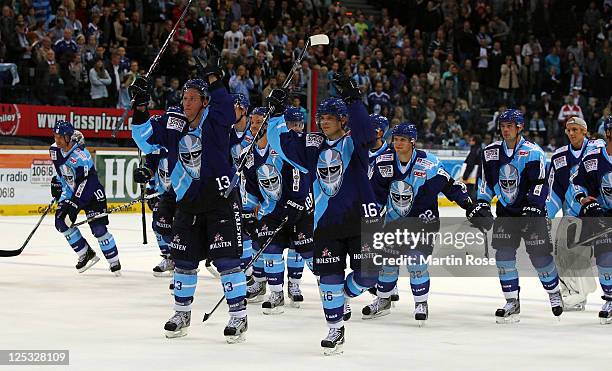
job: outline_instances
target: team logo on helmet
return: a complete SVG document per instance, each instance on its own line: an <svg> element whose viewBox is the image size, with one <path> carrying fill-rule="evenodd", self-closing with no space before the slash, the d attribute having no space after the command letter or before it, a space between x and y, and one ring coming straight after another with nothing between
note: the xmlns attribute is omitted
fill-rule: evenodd
<svg viewBox="0 0 612 371"><path fill-rule="evenodd" d="M501 188L503 198L508 204L512 204L516 200L518 193L519 174L517 169L513 165L507 164L500 168L499 179L499 184Z"/></svg>
<svg viewBox="0 0 612 371"><path fill-rule="evenodd" d="M74 170L70 167L66 165L61 165L60 168L61 174L66 181L69 187L74 190L75 186L75 177Z"/></svg>
<svg viewBox="0 0 612 371"><path fill-rule="evenodd" d="M402 218L408 215L412 207L414 198L413 186L403 181L398 181L391 182L389 199L392 207Z"/></svg>
<svg viewBox="0 0 612 371"><path fill-rule="evenodd" d="M317 166L318 181L324 193L331 197L335 196L341 187L343 175L343 163L341 155L337 150L332 149L328 149L321 152L318 159Z"/></svg>
<svg viewBox="0 0 612 371"><path fill-rule="evenodd" d="M612 172L608 172L602 177L600 189L601 196L603 200L604 206L607 208L612 208Z"/></svg>
<svg viewBox="0 0 612 371"><path fill-rule="evenodd" d="M179 157L182 164L188 174L195 179L199 179L201 166L202 146L201 139L194 135L188 134L183 136L179 142Z"/></svg>
<svg viewBox="0 0 612 371"><path fill-rule="evenodd" d="M171 183L170 175L169 171L169 167L167 158L163 158L159 160L158 169L158 175L164 189L166 190L170 189Z"/></svg>
<svg viewBox="0 0 612 371"><path fill-rule="evenodd" d="M282 180L277 168L270 164L264 164L257 169L257 173L258 181L262 190L272 199L275 201L281 200L280 199L282 191Z"/></svg>

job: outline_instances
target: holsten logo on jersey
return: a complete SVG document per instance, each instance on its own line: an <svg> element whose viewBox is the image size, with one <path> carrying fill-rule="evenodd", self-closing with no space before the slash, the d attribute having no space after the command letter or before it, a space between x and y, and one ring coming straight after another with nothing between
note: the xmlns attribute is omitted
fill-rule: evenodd
<svg viewBox="0 0 612 371"><path fill-rule="evenodd" d="M186 245L182 244L181 245L181 240L179 235L175 235L172 241L169 245L173 249L184 251L186 250Z"/></svg>
<svg viewBox="0 0 612 371"><path fill-rule="evenodd" d="M308 244L313 243L313 239L314 238L310 237L307 238L305 234L300 232L298 235L297 240L292 243L296 246L302 246Z"/></svg>
<svg viewBox="0 0 612 371"><path fill-rule="evenodd" d="M332 149L328 149L321 152L318 159L317 166L318 181L321 188L325 194L331 197L335 196L341 187L343 171L343 163L341 155L337 150Z"/></svg>
<svg viewBox="0 0 612 371"><path fill-rule="evenodd" d="M162 228L169 230L172 226L171 224L166 221L165 217L161 216L158 220L155 221L156 226Z"/></svg>
<svg viewBox="0 0 612 371"><path fill-rule="evenodd" d="M215 249L227 247L231 247L231 241L224 241L223 236L218 233L214 236L214 241L210 245L210 250Z"/></svg>
<svg viewBox="0 0 612 371"><path fill-rule="evenodd" d="M322 252L322 257L318 258L316 258L316 263L319 264L325 264L336 263L340 261L340 257L336 256L337 257L332 256L331 252L326 247Z"/></svg>
<svg viewBox="0 0 612 371"><path fill-rule="evenodd" d="M516 199L518 194L518 190L519 176L518 171L515 167L510 164L506 164L500 168L499 179L499 183L502 193L502 195L508 204L512 204Z"/></svg>
<svg viewBox="0 0 612 371"><path fill-rule="evenodd" d="M202 146L201 139L194 135L188 134L183 136L179 142L179 154L180 160L186 171L192 178L199 179L200 175L201 164Z"/></svg>

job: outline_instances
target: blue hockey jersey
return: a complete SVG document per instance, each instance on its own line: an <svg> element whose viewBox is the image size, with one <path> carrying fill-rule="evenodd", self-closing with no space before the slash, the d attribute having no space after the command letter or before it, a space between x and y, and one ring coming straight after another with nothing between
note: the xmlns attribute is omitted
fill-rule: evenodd
<svg viewBox="0 0 612 371"><path fill-rule="evenodd" d="M87 205L95 198L99 200L105 199L104 190L98 178L94 163L90 153L84 146L76 144L67 152L62 151L55 143L50 148L50 156L59 179L62 185L62 194L59 201L69 199L76 203L81 208Z"/></svg>
<svg viewBox="0 0 612 371"><path fill-rule="evenodd" d="M461 205L465 205L469 198L465 185L454 181L435 155L424 151L415 149L409 163L403 166L394 151L389 150L376 157L372 167L371 182L376 198L376 202L381 207L386 204L385 222L389 222L406 217L417 217L427 222L438 219L439 215L438 204L438 193L442 192L447 198Z"/></svg>
<svg viewBox="0 0 612 371"><path fill-rule="evenodd" d="M596 198L601 207L606 211L612 210L612 160L607 152L605 147L598 147L585 154L582 161L579 166L577 175L574 179L575 190L576 194L582 194Z"/></svg>
<svg viewBox="0 0 612 371"><path fill-rule="evenodd" d="M548 184L546 183L545 156L543 151L537 144L527 141L521 137L513 151L509 150L504 141L497 141L487 146L482 152L481 158L482 166L482 174L478 182L477 198L489 202L497 195L498 200L497 207L497 216L519 216L524 206L538 207L542 210L546 210L546 199L548 195Z"/></svg>
<svg viewBox="0 0 612 371"><path fill-rule="evenodd" d="M369 161L370 165L373 165L374 161L375 161L376 157L383 153L389 149L389 146L386 141L383 141L382 146L376 150L374 151L370 150L369 153Z"/></svg>
<svg viewBox="0 0 612 371"><path fill-rule="evenodd" d="M581 161L584 156L597 152L597 147L605 147L605 142L601 140L590 140L584 139L582 147L577 151L570 149L570 145L566 145L557 149L554 153L551 159L548 171L549 194L546 200L547 210L548 216L552 218L561 210L563 215L578 216L581 208L581 204L575 200L576 188L572 183L577 173Z"/></svg>
<svg viewBox="0 0 612 371"><path fill-rule="evenodd" d="M232 98L222 84L211 84L210 103L204 111L200 121L194 129L190 128L186 117L178 112L167 112L163 115L151 117L147 122L139 125L132 125L132 136L139 148L146 154L150 153L162 147L168 150L168 165L172 186L175 191L179 208L189 209L193 213L203 212L215 204L213 199L222 197L223 191L228 187L233 174L230 157L229 134L235 118Z"/></svg>
<svg viewBox="0 0 612 371"><path fill-rule="evenodd" d="M167 150L163 147L145 156L145 161L146 167L154 171L153 177L149 183L149 188L152 188L161 195L164 194L174 194L171 181L167 155Z"/></svg>
<svg viewBox="0 0 612 371"><path fill-rule="evenodd" d="M286 161L303 172L311 174L315 204L315 232L332 234L334 237L353 236L360 233L360 216L376 216L377 212L374 195L368 177L369 159L368 152L375 139L375 132L369 121L369 116L362 102L353 102L348 107L348 124L351 130L345 136L333 141L327 140L322 133L312 133L301 135L288 129L282 117L272 118L268 124L267 133L270 146Z"/></svg>
<svg viewBox="0 0 612 371"><path fill-rule="evenodd" d="M306 205L306 201L310 188L309 175L301 172L282 159L276 151L268 145L264 149L255 148L252 153L246 154L247 158L243 176L246 182L246 191L249 201L256 199L260 206L258 218L270 214L282 218L285 212L284 208L288 200L294 201L300 205Z"/></svg>
<svg viewBox="0 0 612 371"><path fill-rule="evenodd" d="M247 123L246 131L240 132L233 128L230 131L230 154L232 159L233 171L235 172L239 164L241 153L253 140L253 136L249 128L251 126ZM245 189L246 183L244 176L241 176L239 183L239 191L241 198L242 207L245 212L251 212L257 205L257 200L253 195L249 195Z"/></svg>

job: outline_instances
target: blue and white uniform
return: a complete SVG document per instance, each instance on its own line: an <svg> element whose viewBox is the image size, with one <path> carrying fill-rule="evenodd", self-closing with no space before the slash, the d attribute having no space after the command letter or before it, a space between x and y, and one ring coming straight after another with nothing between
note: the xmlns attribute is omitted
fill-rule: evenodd
<svg viewBox="0 0 612 371"><path fill-rule="evenodd" d="M536 144L528 141L518 135L516 147L509 149L504 141L497 141L487 146L481 153L482 173L478 183L477 198L484 202L490 203L493 197L497 197L496 218L493 228L492 241L501 285L506 299L517 299L519 291L519 279L516 267L516 251L520 244L521 238L525 240L527 252L545 290L550 294L559 292L557 270L551 254L552 247L546 221L546 201L549 191L545 170L546 160L543 150ZM498 117L499 122L512 122L519 126L523 125L522 112L515 110L507 110ZM514 217L528 217L519 219Z"/></svg>
<svg viewBox="0 0 612 371"><path fill-rule="evenodd" d="M369 158L368 152L375 139L375 134L363 103L359 101L347 105L339 98L328 98L319 105L317 112L318 117L328 114L334 115L339 119L348 117L349 132L335 140L328 139L321 133L311 133L303 135L289 131L282 117L272 118L268 125L267 134L270 145L279 155L283 159L304 173L312 174L315 207L314 218L314 237L315 241L314 264L315 273L320 275L320 288L326 320L330 328L339 328L343 326L343 316L345 297L357 296L375 283L376 277L363 277L360 270L362 259L369 259L362 252L360 233L362 217L378 217L378 210L368 177ZM353 270L345 279L346 255L350 256L350 265Z"/></svg>

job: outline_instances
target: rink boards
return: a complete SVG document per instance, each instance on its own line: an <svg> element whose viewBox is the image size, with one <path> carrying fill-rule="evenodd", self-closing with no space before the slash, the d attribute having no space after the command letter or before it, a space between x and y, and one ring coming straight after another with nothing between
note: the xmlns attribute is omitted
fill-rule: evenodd
<svg viewBox="0 0 612 371"><path fill-rule="evenodd" d="M47 150L37 150L5 149L0 151L0 215L38 215L51 202L50 189L49 185L55 171ZM127 150L90 149L93 157L98 175L105 189L109 207L115 206L126 203L139 196L140 192L138 185L133 182L132 175L134 168L138 166L137 151ZM464 160L467 155L467 151L441 150L430 151L437 155L445 168L453 177L458 178ZM440 206L450 206L455 204L440 194L438 202ZM126 210L126 212L140 212L140 205L136 205Z"/></svg>

